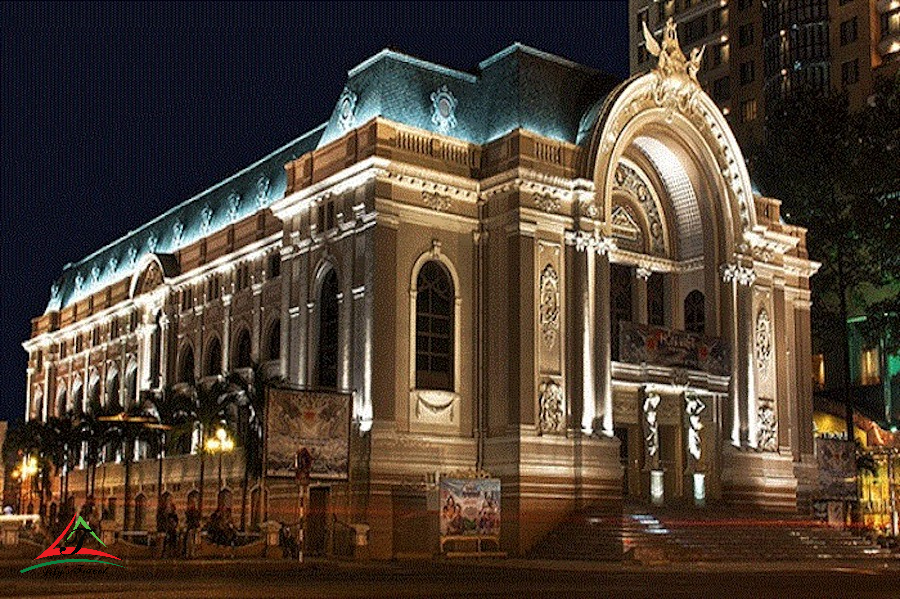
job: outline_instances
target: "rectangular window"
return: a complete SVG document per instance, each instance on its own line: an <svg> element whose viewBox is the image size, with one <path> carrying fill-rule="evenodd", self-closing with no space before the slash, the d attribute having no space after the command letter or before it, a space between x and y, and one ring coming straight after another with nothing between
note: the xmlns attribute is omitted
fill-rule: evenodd
<svg viewBox="0 0 900 599"><path fill-rule="evenodd" d="M193 308L193 287L187 287L182 290L181 299L182 297L181 307L182 311L186 311Z"/></svg>
<svg viewBox="0 0 900 599"><path fill-rule="evenodd" d="M641 34L643 30L643 24L648 23L649 15L649 7L644 7L637 12L636 31L639 34Z"/></svg>
<svg viewBox="0 0 900 599"><path fill-rule="evenodd" d="M852 84L859 82L859 74L858 59L853 59L853 60L842 63L841 68L842 85L846 86Z"/></svg>
<svg viewBox="0 0 900 599"><path fill-rule="evenodd" d="M731 94L730 77L726 76L713 81L713 97L716 102L719 103L726 101L730 98Z"/></svg>
<svg viewBox="0 0 900 599"><path fill-rule="evenodd" d="M738 9L742 11L750 7L752 3L752 0L738 0Z"/></svg>
<svg viewBox="0 0 900 599"><path fill-rule="evenodd" d="M842 22L840 25L840 45L843 46L856 41L858 36L857 25L857 17L853 17L853 18Z"/></svg>
<svg viewBox="0 0 900 599"><path fill-rule="evenodd" d="M754 62L752 61L741 63L740 68L740 81L741 85L745 85L749 84L753 82L755 78L754 67Z"/></svg>
<svg viewBox="0 0 900 599"><path fill-rule="evenodd" d="M749 23L747 24L741 25L739 29L738 42L739 47L743 48L752 45L754 41L754 23Z"/></svg>
<svg viewBox="0 0 900 599"><path fill-rule="evenodd" d="M268 270L269 274L269 278L275 278L280 276L281 258L280 254L277 251L269 256L269 266Z"/></svg>
<svg viewBox="0 0 900 599"><path fill-rule="evenodd" d="M130 313L130 331L133 332L137 330L139 323L139 315L137 311Z"/></svg>
<svg viewBox="0 0 900 599"><path fill-rule="evenodd" d="M863 351L861 355L860 385L874 385L880 383L879 353L877 348L873 348Z"/></svg>
<svg viewBox="0 0 900 599"><path fill-rule="evenodd" d="M113 340L119 336L119 323L117 318L114 318L110 323L110 336Z"/></svg>
<svg viewBox="0 0 900 599"><path fill-rule="evenodd" d="M824 389L825 383L825 363L823 354L816 354L812 356L813 364L813 378L814 388L818 390Z"/></svg>
<svg viewBox="0 0 900 599"><path fill-rule="evenodd" d="M83 349L83 338L81 334L80 334L76 336L75 341L75 352L77 353L82 351Z"/></svg>
<svg viewBox="0 0 900 599"><path fill-rule="evenodd" d="M64 340L59 343L58 349L59 353L59 358L61 359L66 357L67 348L67 344Z"/></svg>
<svg viewBox="0 0 900 599"><path fill-rule="evenodd" d="M101 337L99 328L95 327L92 331L92 345L96 346L100 344L100 339Z"/></svg>
<svg viewBox="0 0 900 599"><path fill-rule="evenodd" d="M749 122L755 120L757 117L757 104L756 99L750 99L741 103L741 122Z"/></svg>
<svg viewBox="0 0 900 599"><path fill-rule="evenodd" d="M708 34L706 13L700 16L687 22L682 25L682 45L687 46L694 43L704 37Z"/></svg>
<svg viewBox="0 0 900 599"><path fill-rule="evenodd" d="M611 335L612 357L617 360L619 355L619 323L626 322L632 322L632 281L634 277L632 268L621 264L612 264L610 272L611 328Z"/></svg>

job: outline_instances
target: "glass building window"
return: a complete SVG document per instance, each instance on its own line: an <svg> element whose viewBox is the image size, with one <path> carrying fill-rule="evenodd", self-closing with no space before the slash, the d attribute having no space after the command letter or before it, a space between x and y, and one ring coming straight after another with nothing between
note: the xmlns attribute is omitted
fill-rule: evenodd
<svg viewBox="0 0 900 599"><path fill-rule="evenodd" d="M872 348L863 351L861 355L860 385L874 385L880 383L879 353L877 348Z"/></svg>
<svg viewBox="0 0 900 599"><path fill-rule="evenodd" d="M858 36L858 22L857 17L853 17L853 18L842 22L840 25L840 45L843 46L856 41Z"/></svg>
<svg viewBox="0 0 900 599"><path fill-rule="evenodd" d="M757 117L757 103L755 99L750 99L741 103L741 122L749 122L755 120Z"/></svg>
<svg viewBox="0 0 900 599"><path fill-rule="evenodd" d="M853 59L853 60L842 63L841 68L841 73L842 85L846 86L855 83L859 82L859 66L858 59Z"/></svg>
<svg viewBox="0 0 900 599"><path fill-rule="evenodd" d="M417 277L416 314L416 387L422 389L436 389L452 391L454 387L455 311L455 292L452 278L446 267L438 261L432 260L423 265Z"/></svg>
<svg viewBox="0 0 900 599"><path fill-rule="evenodd" d="M749 61L740 64L740 81L741 85L745 85L749 84L753 82L755 78L754 61Z"/></svg>

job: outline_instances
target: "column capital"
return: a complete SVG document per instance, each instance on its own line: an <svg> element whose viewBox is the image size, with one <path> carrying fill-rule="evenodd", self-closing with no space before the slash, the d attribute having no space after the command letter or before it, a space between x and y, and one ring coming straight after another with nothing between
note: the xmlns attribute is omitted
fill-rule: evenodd
<svg viewBox="0 0 900 599"><path fill-rule="evenodd" d="M756 274L752 267L743 266L739 261L725 263L720 266L720 270L723 282L729 283L733 281L742 286L751 286L756 279Z"/></svg>

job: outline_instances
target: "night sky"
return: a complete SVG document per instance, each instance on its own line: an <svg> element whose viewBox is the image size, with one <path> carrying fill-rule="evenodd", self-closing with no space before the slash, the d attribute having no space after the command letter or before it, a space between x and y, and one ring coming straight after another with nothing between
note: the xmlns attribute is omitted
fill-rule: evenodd
<svg viewBox="0 0 900 599"><path fill-rule="evenodd" d="M614 2L548 3L352 3L137 5L32 5L3 3L0 14L2 33L2 186L0 190L0 325L0 419L21 420L24 412L26 354L20 345L30 334L30 319L44 313L52 284L66 263L74 262L237 171L326 120L344 86L347 70L386 47L471 73L479 61L517 41L625 78L628 73L627 0Z"/></svg>

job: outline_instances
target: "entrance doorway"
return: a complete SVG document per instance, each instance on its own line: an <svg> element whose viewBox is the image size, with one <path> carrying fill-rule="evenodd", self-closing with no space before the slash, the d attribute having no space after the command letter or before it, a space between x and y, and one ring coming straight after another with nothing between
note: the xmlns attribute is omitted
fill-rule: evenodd
<svg viewBox="0 0 900 599"><path fill-rule="evenodd" d="M305 551L308 555L319 556L325 555L327 548L328 505L330 488L326 487L309 487L309 501L308 520L306 528Z"/></svg>

